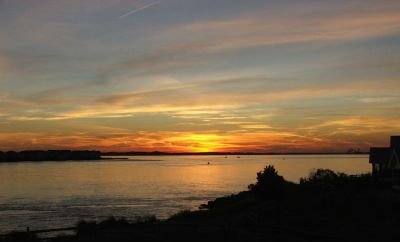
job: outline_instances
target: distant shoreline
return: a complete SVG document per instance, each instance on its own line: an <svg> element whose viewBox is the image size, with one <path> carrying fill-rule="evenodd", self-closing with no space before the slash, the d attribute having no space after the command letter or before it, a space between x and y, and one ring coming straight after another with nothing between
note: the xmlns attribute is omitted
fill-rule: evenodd
<svg viewBox="0 0 400 242"><path fill-rule="evenodd" d="M67 161L74 160L72 161L83 160L101 160L101 152L97 151L87 150L28 150L26 151L22 151L18 152L14 151L2 152L0 150L0 162L16 162L29 161L33 162L48 161Z"/></svg>
<svg viewBox="0 0 400 242"><path fill-rule="evenodd" d="M103 156L192 156L190 155L196 156L200 156L217 155L226 156L257 155L313 155L361 155L363 154L368 156L369 152L359 152L355 153L339 152L311 152L307 153L301 152L291 152L285 153L267 152L263 153L243 152L234 153L226 152L180 152L176 153L164 152L104 152L100 154Z"/></svg>
<svg viewBox="0 0 400 242"><path fill-rule="evenodd" d="M263 153L241 152L234 153L232 152L179 152L175 153L163 152L111 152L89 151L75 150L77 151L65 150L49 150L45 151L41 150L34 150L30 151L19 151L21 152L10 151L4 152L0 151L0 163L13 162L28 162L65 161L97 161L120 160L134 161L123 156L224 156L226 159L229 156L235 156L239 158L242 156L258 156L265 155L274 156L283 155L287 156L296 155L368 155L368 152L344 153L337 152L325 153L321 152L307 153L296 152L290 153L275 153L271 152ZM135 161L139 161L136 158Z"/></svg>

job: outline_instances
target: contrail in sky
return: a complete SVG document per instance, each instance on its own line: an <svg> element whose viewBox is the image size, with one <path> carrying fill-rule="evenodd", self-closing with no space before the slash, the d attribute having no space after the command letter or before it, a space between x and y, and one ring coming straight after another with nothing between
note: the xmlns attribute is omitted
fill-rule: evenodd
<svg viewBox="0 0 400 242"><path fill-rule="evenodd" d="M119 18L123 18L129 16L129 15L137 13L151 7L160 3L162 1L157 1L153 2L138 8L128 12L120 16L119 17Z"/></svg>

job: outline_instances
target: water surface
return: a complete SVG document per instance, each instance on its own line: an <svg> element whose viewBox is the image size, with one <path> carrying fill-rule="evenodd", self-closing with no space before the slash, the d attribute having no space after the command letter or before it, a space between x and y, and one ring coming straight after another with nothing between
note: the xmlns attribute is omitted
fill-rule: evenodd
<svg viewBox="0 0 400 242"><path fill-rule="evenodd" d="M45 162L0 163L0 233L23 229L28 225L33 229L67 227L75 224L79 219L100 220L112 215L117 217L122 216L132 220L135 216L154 215L161 218L165 218L181 210L188 209L196 209L199 205L217 197L238 192L246 189L248 184L256 182L256 173L269 164L273 165L287 180L298 182L299 178L308 175L311 170L317 168L327 168L351 174L369 172L368 155L278 155L276 156L229 156L164 156L126 157L130 160Z"/></svg>

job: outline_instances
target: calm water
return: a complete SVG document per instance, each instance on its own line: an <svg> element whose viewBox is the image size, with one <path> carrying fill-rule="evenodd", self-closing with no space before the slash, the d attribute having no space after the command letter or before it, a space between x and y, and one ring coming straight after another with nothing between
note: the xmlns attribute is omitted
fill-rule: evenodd
<svg viewBox="0 0 400 242"><path fill-rule="evenodd" d="M155 215L161 218L165 218L183 209L196 209L200 204L217 197L245 190L248 184L255 182L256 172L271 163L288 180L298 182L299 178L307 175L314 168L328 168L350 174L362 173L370 171L367 155L306 155L296 156L291 156L240 156L242 157L205 156L128 157L131 160L117 161L101 161L21 163L0 163L0 234L11 230L24 229L27 225L34 229L66 227L73 225L80 219L100 220L112 215L117 217L123 216L129 219L143 215Z"/></svg>

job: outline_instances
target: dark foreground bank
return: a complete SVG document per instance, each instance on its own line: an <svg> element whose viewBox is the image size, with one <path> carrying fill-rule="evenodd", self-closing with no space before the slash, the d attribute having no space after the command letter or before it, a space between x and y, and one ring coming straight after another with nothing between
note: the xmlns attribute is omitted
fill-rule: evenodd
<svg viewBox="0 0 400 242"><path fill-rule="evenodd" d="M134 223L123 219L112 218L99 223L84 221L79 222L75 230L77 235L67 236L60 236L46 241L64 242L87 241L245 241L400 241L400 233L398 228L400 220L400 195L375 183L370 175L350 176L328 170L317 170L298 184L285 181L283 177L279 176L273 167L266 167L263 171L257 174L257 183L249 186L248 190L235 195L220 198L202 205L200 211L185 211L175 215L166 220L158 220L154 217L139 218ZM15 233L4 237L2 241L41 241L34 233Z"/></svg>

